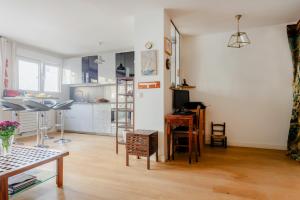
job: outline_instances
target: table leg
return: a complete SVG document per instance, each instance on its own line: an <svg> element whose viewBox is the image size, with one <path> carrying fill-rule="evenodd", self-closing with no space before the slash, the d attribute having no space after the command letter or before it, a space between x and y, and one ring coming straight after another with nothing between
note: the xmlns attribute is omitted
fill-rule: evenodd
<svg viewBox="0 0 300 200"><path fill-rule="evenodd" d="M206 109L204 109L203 114L203 129L202 142L202 146L201 144L202 150L201 148L202 152L205 144L206 127Z"/></svg>
<svg viewBox="0 0 300 200"><path fill-rule="evenodd" d="M195 157L197 163L198 161L198 144L197 139L198 141L198 135L194 135L194 139L195 153Z"/></svg>
<svg viewBox="0 0 300 200"><path fill-rule="evenodd" d="M129 157L127 147L126 148L126 166L129 166Z"/></svg>
<svg viewBox="0 0 300 200"><path fill-rule="evenodd" d="M189 120L189 164L191 164L192 150L192 138L193 132L192 134L193 130L193 119L191 120Z"/></svg>
<svg viewBox="0 0 300 200"><path fill-rule="evenodd" d="M8 177L0 177L0 185L1 183L0 188L0 199L3 200L7 200L9 199L8 192Z"/></svg>
<svg viewBox="0 0 300 200"><path fill-rule="evenodd" d="M170 134L171 136L170 129L170 124L171 123L167 122L167 159L170 160Z"/></svg>
<svg viewBox="0 0 300 200"><path fill-rule="evenodd" d="M150 156L147 156L147 169L150 170Z"/></svg>
<svg viewBox="0 0 300 200"><path fill-rule="evenodd" d="M171 147L172 151L172 160L174 160L175 154L174 156L175 151L174 144L175 144L174 141L174 134L172 134L171 137L171 141L172 149Z"/></svg>
<svg viewBox="0 0 300 200"><path fill-rule="evenodd" d="M63 188L63 158L58 158L57 161L57 172L56 183L58 188Z"/></svg>

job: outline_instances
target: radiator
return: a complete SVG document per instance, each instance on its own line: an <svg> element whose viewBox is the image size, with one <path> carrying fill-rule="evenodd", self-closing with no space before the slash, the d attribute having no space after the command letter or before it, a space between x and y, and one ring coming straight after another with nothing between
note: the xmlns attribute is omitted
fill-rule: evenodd
<svg viewBox="0 0 300 200"><path fill-rule="evenodd" d="M22 134L30 132L36 131L37 121L37 116L35 112L20 112L19 115L20 125L21 123L20 130L20 134Z"/></svg>

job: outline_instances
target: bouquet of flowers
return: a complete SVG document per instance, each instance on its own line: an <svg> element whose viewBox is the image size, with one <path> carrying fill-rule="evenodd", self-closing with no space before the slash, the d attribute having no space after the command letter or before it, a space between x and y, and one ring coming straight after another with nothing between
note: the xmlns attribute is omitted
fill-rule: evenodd
<svg viewBox="0 0 300 200"><path fill-rule="evenodd" d="M11 147L11 142L10 142L12 137L15 133L15 131L19 126L20 124L18 122L14 121L0 121L0 138L2 141L2 146L4 151L8 152L10 145Z"/></svg>

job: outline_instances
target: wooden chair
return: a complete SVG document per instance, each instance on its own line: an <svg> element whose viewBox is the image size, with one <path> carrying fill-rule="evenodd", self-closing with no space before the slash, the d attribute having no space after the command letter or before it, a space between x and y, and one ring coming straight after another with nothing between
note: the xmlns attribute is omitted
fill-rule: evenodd
<svg viewBox="0 0 300 200"><path fill-rule="evenodd" d="M226 123L225 122L222 124L214 124L212 121L211 124L211 144L212 148L215 144L216 143L223 144L221 145L225 148L227 148L227 138L225 134L226 127Z"/></svg>
<svg viewBox="0 0 300 200"><path fill-rule="evenodd" d="M200 106L198 106L197 109L188 109L191 111L195 113L196 115L194 124L193 137L194 148L195 154L196 162L198 162L198 156L200 156L200 114ZM172 160L174 160L174 157L175 151L177 148L178 147L188 147L188 145L184 144L179 144L178 141L181 138L187 138L188 140L188 127L178 127L173 130L172 131Z"/></svg>

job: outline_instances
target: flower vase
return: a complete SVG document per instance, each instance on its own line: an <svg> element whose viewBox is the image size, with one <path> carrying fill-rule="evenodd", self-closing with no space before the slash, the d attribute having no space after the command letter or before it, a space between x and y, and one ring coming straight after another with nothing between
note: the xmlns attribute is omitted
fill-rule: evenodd
<svg viewBox="0 0 300 200"><path fill-rule="evenodd" d="M6 156L10 154L11 154L12 145L14 140L14 136L12 135L13 136L2 138L1 139L1 150L0 152L2 156Z"/></svg>

